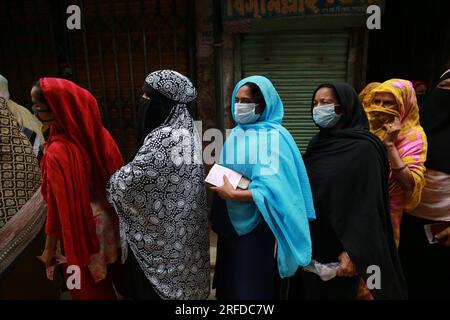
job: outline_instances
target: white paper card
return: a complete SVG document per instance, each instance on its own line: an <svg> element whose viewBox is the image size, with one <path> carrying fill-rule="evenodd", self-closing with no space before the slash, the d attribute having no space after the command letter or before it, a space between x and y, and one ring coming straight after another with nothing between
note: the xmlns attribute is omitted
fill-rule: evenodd
<svg viewBox="0 0 450 320"><path fill-rule="evenodd" d="M215 186L220 187L224 185L223 178L225 176L227 177L232 186L236 189L242 177L242 174L240 174L230 169L217 164L214 164L205 180L205 182Z"/></svg>

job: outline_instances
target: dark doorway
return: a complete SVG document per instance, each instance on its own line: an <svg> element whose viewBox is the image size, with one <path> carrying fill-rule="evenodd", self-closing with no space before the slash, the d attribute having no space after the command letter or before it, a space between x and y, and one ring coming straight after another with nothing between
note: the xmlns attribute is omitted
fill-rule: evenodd
<svg viewBox="0 0 450 320"><path fill-rule="evenodd" d="M378 81L382 82L391 78L402 78L410 80L422 80L430 86L434 86L437 80L446 68L450 68L450 21L449 17L450 7L450 2L442 0L424 1L407 1L387 0L385 13L382 19L382 29L378 31L370 31L367 82Z"/></svg>

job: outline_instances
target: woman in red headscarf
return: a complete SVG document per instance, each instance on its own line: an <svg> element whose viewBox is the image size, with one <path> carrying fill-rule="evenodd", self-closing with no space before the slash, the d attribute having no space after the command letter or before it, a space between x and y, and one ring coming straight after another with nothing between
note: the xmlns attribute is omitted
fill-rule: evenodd
<svg viewBox="0 0 450 320"><path fill-rule="evenodd" d="M81 274L79 288L75 283L75 288L69 287L72 299L116 299L113 284L113 267L118 259L120 244L117 217L112 212L106 200L106 184L111 175L123 165L123 159L115 142L107 130L103 127L96 99L86 90L67 80L55 78L42 78L33 87L31 92L34 112L44 125L50 125L50 135L45 147L45 152L41 163L42 177L42 193L47 206L46 232L47 236L46 247L41 257L47 268L54 265L59 241L66 257L68 266L78 266ZM71 276L71 270L65 277Z"/></svg>

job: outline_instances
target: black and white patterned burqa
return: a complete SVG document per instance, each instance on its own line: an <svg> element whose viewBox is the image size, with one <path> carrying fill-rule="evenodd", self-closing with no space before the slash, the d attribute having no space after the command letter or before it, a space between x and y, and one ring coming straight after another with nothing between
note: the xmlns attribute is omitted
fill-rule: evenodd
<svg viewBox="0 0 450 320"><path fill-rule="evenodd" d="M122 261L126 259L128 246L133 252L141 268L159 296L164 299L206 299L209 291L209 240L206 195L204 184L204 173L201 154L201 144L192 118L185 105L196 98L196 91L190 80L177 72L166 70L152 72L145 80L147 84L166 97L177 102L163 124L149 133L133 161L123 167L111 177L108 187L108 199L119 215L123 254Z"/></svg>

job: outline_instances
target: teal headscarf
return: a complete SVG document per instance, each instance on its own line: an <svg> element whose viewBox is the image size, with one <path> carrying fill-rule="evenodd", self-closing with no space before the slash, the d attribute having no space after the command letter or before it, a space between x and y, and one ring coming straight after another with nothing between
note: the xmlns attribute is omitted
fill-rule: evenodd
<svg viewBox="0 0 450 320"><path fill-rule="evenodd" d="M253 76L241 80L235 87L232 97L232 113L234 118L234 101L238 90L246 83L252 83L258 86L264 96L266 107L257 122L252 124L238 124L231 132L224 145L221 156L220 164L238 172L251 179L250 189L252 193L253 202L240 202L226 201L231 222L239 235L248 234L264 219L272 231L278 243L278 265L281 278L293 276L299 267L309 265L311 258L311 242L308 219L315 219L315 214L311 190L305 167L299 150L290 133L281 125L284 112L283 104L274 86L267 78L260 76Z"/></svg>

